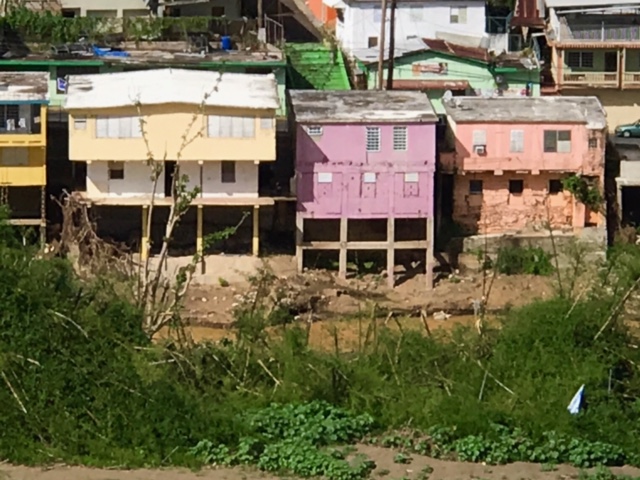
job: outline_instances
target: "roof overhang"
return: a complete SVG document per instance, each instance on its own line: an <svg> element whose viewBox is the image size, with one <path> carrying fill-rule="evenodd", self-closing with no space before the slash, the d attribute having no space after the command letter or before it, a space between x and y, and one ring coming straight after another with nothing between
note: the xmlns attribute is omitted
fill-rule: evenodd
<svg viewBox="0 0 640 480"><path fill-rule="evenodd" d="M346 8L346 3L342 0L322 0L322 3L327 6L331 8L342 9Z"/></svg>
<svg viewBox="0 0 640 480"><path fill-rule="evenodd" d="M399 90L466 90L470 85L467 80L393 80L393 88Z"/></svg>

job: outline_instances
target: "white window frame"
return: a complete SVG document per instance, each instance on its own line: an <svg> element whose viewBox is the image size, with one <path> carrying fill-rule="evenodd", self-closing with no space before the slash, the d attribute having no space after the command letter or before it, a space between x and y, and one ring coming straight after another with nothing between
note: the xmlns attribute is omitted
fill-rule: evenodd
<svg viewBox="0 0 640 480"><path fill-rule="evenodd" d="M571 143L572 141L571 130L544 130L543 135L543 153L571 153ZM551 132L555 133L555 150L546 150L546 144L545 139L547 132ZM565 136L568 132L568 139L560 139L560 135Z"/></svg>
<svg viewBox="0 0 640 480"><path fill-rule="evenodd" d="M380 127L372 127L366 126L366 152L379 152L381 148L381 136Z"/></svg>
<svg viewBox="0 0 640 480"><path fill-rule="evenodd" d="M121 161L109 161L107 167L107 176L109 181L121 181L125 179L125 162ZM122 178L112 178L111 173L113 171L122 171Z"/></svg>
<svg viewBox="0 0 640 480"><path fill-rule="evenodd" d="M3 167L15 167L28 166L29 162L29 149L20 147L7 147L2 149L0 162Z"/></svg>
<svg viewBox="0 0 640 480"><path fill-rule="evenodd" d="M408 128L405 126L393 126L393 151L408 151Z"/></svg>
<svg viewBox="0 0 640 480"><path fill-rule="evenodd" d="M566 65L570 68L579 68L590 69L594 68L594 52L588 51L566 51Z"/></svg>
<svg viewBox="0 0 640 480"><path fill-rule="evenodd" d="M525 133L524 130L511 130L510 135L510 153L524 153L524 137Z"/></svg>
<svg viewBox="0 0 640 480"><path fill-rule="evenodd" d="M323 127L318 125L312 125L306 127L306 130L309 136L322 136L323 134Z"/></svg>
<svg viewBox="0 0 640 480"><path fill-rule="evenodd" d="M419 183L419 173L415 172L408 172L404 174L404 182L407 183Z"/></svg>
<svg viewBox="0 0 640 480"><path fill-rule="evenodd" d="M96 130L95 132L96 138L109 138L113 139L136 138L142 138L142 133L141 118L138 116L98 116L96 119Z"/></svg>
<svg viewBox="0 0 640 480"><path fill-rule="evenodd" d="M77 130L86 130L87 126L87 117L85 116L76 116L78 117L74 117L73 122L74 120L74 129Z"/></svg>
<svg viewBox="0 0 640 480"><path fill-rule="evenodd" d="M211 138L255 138L255 117L230 116L214 115L207 116L207 136Z"/></svg>
<svg viewBox="0 0 640 480"><path fill-rule="evenodd" d="M317 183L320 184L329 184L333 182L333 176L332 172L319 172L317 175Z"/></svg>
<svg viewBox="0 0 640 480"><path fill-rule="evenodd" d="M457 6L455 7L451 6L449 15L450 19L450 24L467 24L467 6Z"/></svg>
<svg viewBox="0 0 640 480"><path fill-rule="evenodd" d="M377 183L377 173L373 172L364 172L362 175L362 182L365 184L373 184Z"/></svg>

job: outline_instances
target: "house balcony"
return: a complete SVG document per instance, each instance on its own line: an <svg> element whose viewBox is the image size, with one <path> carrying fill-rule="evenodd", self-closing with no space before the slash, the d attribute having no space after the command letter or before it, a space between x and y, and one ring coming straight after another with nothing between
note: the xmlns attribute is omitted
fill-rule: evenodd
<svg viewBox="0 0 640 480"><path fill-rule="evenodd" d="M595 87L605 87L614 88L618 87L619 81L619 75L615 72L564 72L562 76L562 86Z"/></svg>
<svg viewBox="0 0 640 480"><path fill-rule="evenodd" d="M471 155L463 150L459 152L444 152L440 154L440 167L443 173L454 173L461 174L468 173L491 172L497 174L504 172L525 172L536 174L542 171L569 172L581 171L585 165L591 163L590 159L570 153L564 154L553 153L540 157L533 158L525 153L520 156L498 157L492 156L490 151L485 155Z"/></svg>

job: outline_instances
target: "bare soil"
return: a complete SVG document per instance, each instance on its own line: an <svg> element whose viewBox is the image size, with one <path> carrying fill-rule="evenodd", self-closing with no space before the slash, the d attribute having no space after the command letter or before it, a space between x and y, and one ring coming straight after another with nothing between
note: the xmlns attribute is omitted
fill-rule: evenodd
<svg viewBox="0 0 640 480"><path fill-rule="evenodd" d="M444 461L416 455L410 464L396 464L393 460L395 454L393 450L367 446L361 446L358 450L376 462L377 467L371 477L375 479L399 480L400 478L430 480L553 480L578 479L579 470L565 465L556 467L525 463L517 463L499 466ZM159 470L113 470L60 466L45 469L5 465L0 465L0 480L225 480L274 480L279 477L245 469L207 469L196 472L175 469ZM612 473L634 477L640 476L640 469L629 467L611 468Z"/></svg>
<svg viewBox="0 0 640 480"><path fill-rule="evenodd" d="M455 316L472 314L472 301L481 299L492 280L479 273L452 274L438 280L435 290L429 291L425 290L425 275L418 275L405 280L393 290L387 287L386 279L380 276L368 275L346 280L338 279L334 271L312 270L299 275L295 272L295 258L288 256L274 256L267 259L261 264L251 257L220 256L208 259L209 270L215 270L215 277L206 283L192 284L186 300L185 312L194 324L205 326L223 326L232 322L231 311L239 296L249 291L250 287L247 277L253 274L263 265L271 270L279 282L292 292L301 308L313 304L313 320L337 319L370 310L375 302L379 307L401 313L409 313L424 308L429 315L441 311ZM501 310L510 306L519 306L538 298L550 297L554 292L554 278L522 275L520 276L495 276L488 295L487 310Z"/></svg>

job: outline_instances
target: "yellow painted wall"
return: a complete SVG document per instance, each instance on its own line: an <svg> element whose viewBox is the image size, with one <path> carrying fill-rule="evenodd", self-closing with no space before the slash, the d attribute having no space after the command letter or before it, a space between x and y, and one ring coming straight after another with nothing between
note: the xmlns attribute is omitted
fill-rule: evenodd
<svg viewBox="0 0 640 480"><path fill-rule="evenodd" d="M562 93L563 95L588 96L597 96L600 100L607 114L607 123L610 131L614 130L616 126L635 122L640 120L640 90L595 89L572 89Z"/></svg>
<svg viewBox="0 0 640 480"><path fill-rule="evenodd" d="M20 187L29 186L42 186L46 185L46 154L47 124L47 105L42 105L40 111L41 133L37 134L8 134L0 135L0 185ZM24 148L28 150L28 164L25 166L5 166L2 162L2 148Z"/></svg>
<svg viewBox="0 0 640 480"><path fill-rule="evenodd" d="M44 186L46 183L46 147L23 147L28 149L29 154L27 166L4 166L0 161L0 185L20 187L29 186ZM0 160L2 153L2 146L0 146Z"/></svg>
<svg viewBox="0 0 640 480"><path fill-rule="evenodd" d="M155 106L142 106L141 111L145 124L146 138L149 144L148 150L144 138L96 138L96 116L135 116L139 114L135 106L113 109L84 111L74 110L69 112L69 159L77 161L106 160L122 161L147 160L149 149L156 159L177 160L185 134L189 140L188 145L182 149L181 161L211 160L216 161L274 161L276 157L276 135L275 120L271 122L273 128L267 129L261 128L260 117L275 118L275 110L236 109L226 108L208 108L204 110L192 105L167 104ZM207 133L207 115L234 115L248 117L255 117L255 138L208 138ZM74 117L87 116L86 130L74 129Z"/></svg>

